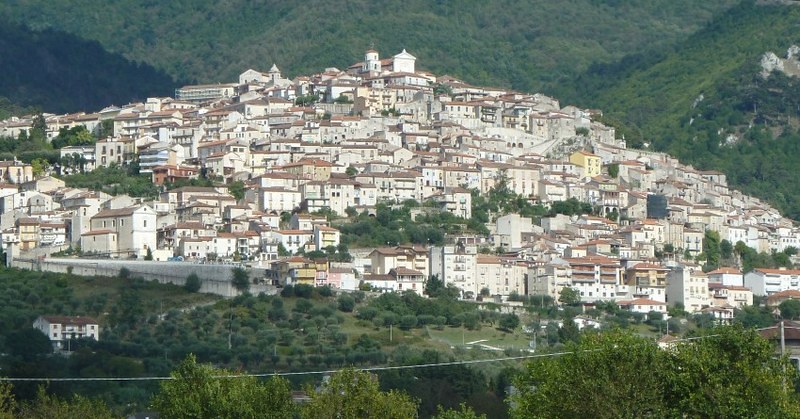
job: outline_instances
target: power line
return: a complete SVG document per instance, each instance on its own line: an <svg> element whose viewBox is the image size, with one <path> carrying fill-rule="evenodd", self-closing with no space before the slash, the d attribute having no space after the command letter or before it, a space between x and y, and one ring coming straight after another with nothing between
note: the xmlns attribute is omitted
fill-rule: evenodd
<svg viewBox="0 0 800 419"><path fill-rule="evenodd" d="M453 361L434 363L356 368L359 371L382 371L415 369L478 364L554 357L586 352L597 352L603 349L592 349L594 350L569 351L541 354L534 354L508 357ZM0 382L123 382L148 381L164 381L177 379L172 376L147 376L145 377L24 377L0 377ZM261 378L275 376L285 377L293 376L333 374L344 370L340 369L334 369L311 371L284 372L219 375L211 377L216 379L231 378L246 378L250 377ZM691 341L713 337L718 337L722 335L716 334L672 340L670 343L685 341Z"/></svg>
<svg viewBox="0 0 800 419"><path fill-rule="evenodd" d="M510 357L455 361L435 363L404 365L355 368L359 371L378 371L425 368L498 362L557 356L575 353L575 351ZM39 377L0 377L0 381L19 382L45 381L56 382L80 382L103 381L162 381L176 379L171 376L150 376L146 377L55 377L51 378ZM343 371L343 369L330 369L328 370L261 373L218 375L211 378L241 378L254 377L259 378L275 376L291 376L312 375L331 374Z"/></svg>

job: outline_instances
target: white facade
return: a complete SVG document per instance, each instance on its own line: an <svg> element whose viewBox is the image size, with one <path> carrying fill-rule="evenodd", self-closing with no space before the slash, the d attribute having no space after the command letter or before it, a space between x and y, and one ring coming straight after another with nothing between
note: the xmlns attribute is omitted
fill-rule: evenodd
<svg viewBox="0 0 800 419"><path fill-rule="evenodd" d="M431 276L436 275L445 285L452 284L462 290L464 293L471 292L476 296L479 291L476 286L476 264L477 246L451 245L446 246L434 246L430 248L430 255L429 259Z"/></svg>
<svg viewBox="0 0 800 419"><path fill-rule="evenodd" d="M671 306L679 303L684 305L684 310L690 313L696 313L710 305L708 277L699 270L694 270L684 267L670 271L667 275L666 296L667 303Z"/></svg>
<svg viewBox="0 0 800 419"><path fill-rule="evenodd" d="M800 270L758 268L744 275L744 286L751 289L754 295L763 296L767 296L781 291L790 290L800 290Z"/></svg>
<svg viewBox="0 0 800 419"><path fill-rule="evenodd" d="M108 231L116 233L117 249L117 254L111 257L117 257L121 255L135 255L141 258L145 256L149 248L153 252L157 246L156 223L157 215L153 209L146 205L142 205L118 209L104 209L92 217L90 222L91 230L88 234Z"/></svg>
<svg viewBox="0 0 800 419"><path fill-rule="evenodd" d="M55 348L61 349L68 346L67 341L78 339L87 338L99 340L100 328L98 322L91 317L53 316L40 316L33 322L33 327L46 335L53 344Z"/></svg>

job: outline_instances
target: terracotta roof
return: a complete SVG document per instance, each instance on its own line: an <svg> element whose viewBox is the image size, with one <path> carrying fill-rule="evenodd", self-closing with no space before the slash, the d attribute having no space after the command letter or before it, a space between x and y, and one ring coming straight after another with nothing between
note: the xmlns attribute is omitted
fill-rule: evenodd
<svg viewBox="0 0 800 419"><path fill-rule="evenodd" d="M64 325L75 325L79 326L92 325L98 325L99 323L95 319L91 317L75 316L40 316L45 320L52 324L58 323Z"/></svg>
<svg viewBox="0 0 800 419"><path fill-rule="evenodd" d="M665 303L658 301L650 299L643 298L639 298L639 299L619 301L617 305L666 305Z"/></svg>
<svg viewBox="0 0 800 419"><path fill-rule="evenodd" d="M419 276L423 275L423 273L419 271L402 267L399 267L392 269L396 274L401 275L415 275Z"/></svg>
<svg viewBox="0 0 800 419"><path fill-rule="evenodd" d="M729 267L722 267L720 268L707 273L707 275L716 275L729 274L740 275L743 273L742 272L735 268Z"/></svg>
<svg viewBox="0 0 800 419"><path fill-rule="evenodd" d="M100 230L96 230L90 231L86 233L83 233L82 236L90 236L99 235L112 234L116 234L114 231L106 229L102 229Z"/></svg>
<svg viewBox="0 0 800 419"><path fill-rule="evenodd" d="M649 263L639 263L630 268L632 269L663 270L669 270L669 269L663 266Z"/></svg>
<svg viewBox="0 0 800 419"><path fill-rule="evenodd" d="M116 209L108 209L101 211L92 217L92 219L101 218L105 218L123 216L127 216L132 214L136 211L142 207L138 206L132 206L124 208Z"/></svg>
<svg viewBox="0 0 800 419"><path fill-rule="evenodd" d="M756 272L760 272L765 274L780 275L800 275L800 270L784 269L772 269L762 268L758 268L753 271Z"/></svg>

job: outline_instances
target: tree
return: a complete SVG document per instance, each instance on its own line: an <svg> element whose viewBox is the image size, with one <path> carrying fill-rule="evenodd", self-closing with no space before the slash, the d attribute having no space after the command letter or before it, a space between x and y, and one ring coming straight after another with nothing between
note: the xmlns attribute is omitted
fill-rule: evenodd
<svg viewBox="0 0 800 419"><path fill-rule="evenodd" d="M563 343L578 342L580 338L580 331L572 317L564 320L563 324L558 330L558 336L559 340Z"/></svg>
<svg viewBox="0 0 800 419"><path fill-rule="evenodd" d="M153 259L153 255L152 251L148 246L146 254L144 258L145 261L152 261Z"/></svg>
<svg viewBox="0 0 800 419"><path fill-rule="evenodd" d="M670 352L665 366L666 380L665 404L671 409L672 417L800 417L800 404L793 386L786 386L797 378L797 370L789 364L788 360L774 357L774 347L754 330L735 326L715 328L709 337L678 346L675 351Z"/></svg>
<svg viewBox="0 0 800 419"><path fill-rule="evenodd" d="M566 417L614 418L621 417L799 417L800 410L794 386L787 386L797 378L797 372L786 359L775 358L773 346L753 330L746 330L740 327L720 327L690 342L679 343L668 351L662 350L651 340L630 333L616 332L589 335L578 345L571 345L563 356L537 359L528 364L515 383L520 393L512 397L512 416L525 418Z"/></svg>
<svg viewBox="0 0 800 419"><path fill-rule="evenodd" d="M703 254L705 254L708 269L711 270L715 269L719 267L721 250L720 252L720 236L718 232L711 230L706 230L703 242Z"/></svg>
<svg viewBox="0 0 800 419"><path fill-rule="evenodd" d="M232 269L232 284L239 292L243 293L249 291L250 286L249 275L246 269L239 267L237 267Z"/></svg>
<svg viewBox="0 0 800 419"><path fill-rule="evenodd" d="M245 186L244 181L238 180L231 183L228 188L228 192L235 198L237 202L243 200L245 193Z"/></svg>
<svg viewBox="0 0 800 419"><path fill-rule="evenodd" d="M354 308L356 303L354 298L347 294L343 294L338 297L337 301L339 310L345 312L352 312Z"/></svg>
<svg viewBox="0 0 800 419"><path fill-rule="evenodd" d="M778 307L780 311L781 318L788 320L795 320L800 318L800 300L790 299L782 301Z"/></svg>
<svg viewBox="0 0 800 419"><path fill-rule="evenodd" d="M520 319L517 315L512 313L504 314L500 317L499 324L500 328L512 332L518 327L520 323Z"/></svg>
<svg viewBox="0 0 800 419"><path fill-rule="evenodd" d="M565 305L571 306L578 305L581 301L580 293L577 289L566 287L561 290L559 297L559 302Z"/></svg>
<svg viewBox="0 0 800 419"><path fill-rule="evenodd" d="M31 161L32 171L35 178L41 176L49 169L50 165L47 159L38 158Z"/></svg>
<svg viewBox="0 0 800 419"><path fill-rule="evenodd" d="M9 382L0 383L0 419L14 419L14 411L16 407L16 401L12 392L13 387Z"/></svg>
<svg viewBox="0 0 800 419"><path fill-rule="evenodd" d="M619 164L617 163L613 163L615 164L610 164L606 167L608 167L608 171L609 177L613 178L617 178L619 174Z"/></svg>
<svg viewBox="0 0 800 419"><path fill-rule="evenodd" d="M458 410L454 409L449 409L445 410L441 405L437 406L437 412L433 419L487 419L485 414L478 415L472 408L468 406L464 403L461 403Z"/></svg>
<svg viewBox="0 0 800 419"><path fill-rule="evenodd" d="M374 418L396 419L416 418L418 401L403 393L392 390L385 392L380 391L377 376L350 368L333 374L327 383L324 383L321 389L317 390L309 387L308 392L310 399L303 407L301 411L301 418L363 418L367 417Z"/></svg>
<svg viewBox="0 0 800 419"><path fill-rule="evenodd" d="M162 418L258 418L263 417L292 418L296 409L291 397L290 385L285 379L275 376L263 383L258 381L253 377L237 377L235 373L214 368L206 364L198 364L194 355L189 355L171 374L173 379L162 382L158 393L154 396L153 405Z"/></svg>
<svg viewBox="0 0 800 419"><path fill-rule="evenodd" d="M45 118L42 113L37 113L34 117L32 121L32 127L29 136L30 140L35 141L42 141L46 140L46 136L47 126Z"/></svg>
<svg viewBox="0 0 800 419"><path fill-rule="evenodd" d="M36 329L28 327L20 330L13 331L6 336L6 348L9 354L26 362L38 361L53 352L53 347L47 335Z"/></svg>
<svg viewBox="0 0 800 419"><path fill-rule="evenodd" d="M659 347L644 339L621 331L588 336L580 345L570 345L568 352L560 357L543 358L529 363L515 381L519 394L512 396L512 416L520 418L542 418L565 417L581 418L662 417L664 413L663 393L665 389L662 365L663 358Z"/></svg>
<svg viewBox="0 0 800 419"><path fill-rule="evenodd" d="M731 259L733 256L734 249L732 244L731 243L731 242L726 239L725 239L720 242L720 254L722 258L722 259L727 260Z"/></svg>
<svg viewBox="0 0 800 419"><path fill-rule="evenodd" d="M291 256L291 252L282 244L284 243L279 243L278 246L277 250L278 256L282 257Z"/></svg>
<svg viewBox="0 0 800 419"><path fill-rule="evenodd" d="M452 284L448 284L445 286L444 282L436 275L431 275L425 285L425 294L433 298L437 298L454 299L458 298L460 294L460 290Z"/></svg>
<svg viewBox="0 0 800 419"><path fill-rule="evenodd" d="M194 272L187 276L184 286L185 290L192 293L197 292L201 289L202 285L201 281L197 274Z"/></svg>
<svg viewBox="0 0 800 419"><path fill-rule="evenodd" d="M356 175L357 173L358 175L358 171L354 166L350 165L349 165L346 170L345 173L346 175L351 177Z"/></svg>
<svg viewBox="0 0 800 419"><path fill-rule="evenodd" d="M66 400L47 394L42 386L40 387L34 400L22 404L17 413L18 417L38 419L69 419L73 418L92 419L103 419L115 417L114 413L110 410L108 406L99 399L89 399L76 394L71 400Z"/></svg>
<svg viewBox="0 0 800 419"><path fill-rule="evenodd" d="M741 309L736 311L735 318L735 322L746 328L758 328L771 326L774 322L774 317L770 310L765 307L753 306L746 306Z"/></svg>
<svg viewBox="0 0 800 419"><path fill-rule="evenodd" d="M418 322L417 316L411 314L401 316L400 321L400 328L404 330L409 330L417 326Z"/></svg>

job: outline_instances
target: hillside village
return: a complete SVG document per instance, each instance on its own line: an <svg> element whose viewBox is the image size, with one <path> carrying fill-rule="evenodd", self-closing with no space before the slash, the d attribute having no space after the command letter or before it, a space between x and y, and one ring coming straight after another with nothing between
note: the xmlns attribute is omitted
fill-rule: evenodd
<svg viewBox="0 0 800 419"><path fill-rule="evenodd" d="M45 115L47 138L54 139L62 129L83 126L93 133L108 125L114 133L93 144L60 148L61 157L81 164L55 166L35 177L32 165L15 160L0 162L0 230L8 260L45 257L63 249L80 249L80 257L191 263L243 262L265 270L264 280L272 286L302 283L348 290L366 287L381 291L422 291L432 274L460 289L462 299L505 302L518 296L548 295L558 301L563 289L573 288L585 303L613 300L622 308L641 313L666 312L667 305L681 304L688 312L708 312L721 321L731 320L735 309L753 303L753 296L769 296L771 304L800 294L800 270L759 268L745 274L736 265L705 272L695 258L703 253L707 230L718 232L721 239L767 253L800 248L800 229L767 204L728 187L724 173L696 170L665 154L628 148L611 127L598 122L603 112L561 105L555 97L473 86L449 76L439 76L417 69L416 58L405 50L386 59L369 49L361 62L344 69L328 68L317 74L286 79L275 64L266 72L248 69L233 83L180 87L173 97L148 98L144 103L110 106L95 113ZM473 199L505 186L531 204L547 207L573 199L593 208L590 214L552 214L536 219L514 214L491 213L487 234L447 234L443 243L389 243L379 248L349 249L352 258L307 258L305 253L344 251L340 229L344 214L374 214L378 205L401 206L410 200L424 204L424 211L446 212L465 220L473 219ZM156 200L67 187L60 177L76 172L133 164L163 190ZM167 190L166 185L201 177L220 180L219 185L245 182L243 198L237 200L227 186L183 186ZM0 136L16 138L33 128L34 116L0 121Z"/></svg>

